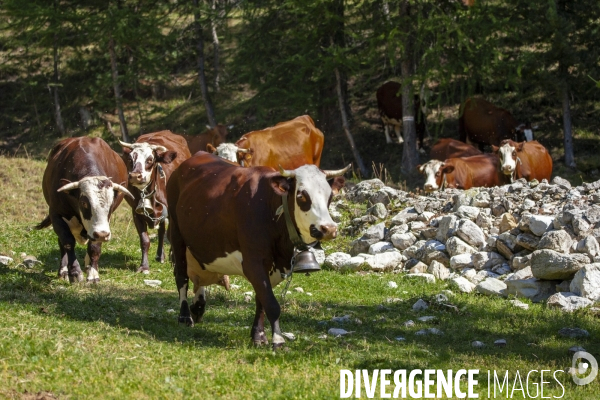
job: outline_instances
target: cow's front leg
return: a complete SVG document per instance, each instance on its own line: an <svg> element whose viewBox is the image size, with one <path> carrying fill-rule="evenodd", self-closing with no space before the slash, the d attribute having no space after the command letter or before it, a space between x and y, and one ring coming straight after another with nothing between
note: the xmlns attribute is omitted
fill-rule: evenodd
<svg viewBox="0 0 600 400"><path fill-rule="evenodd" d="M384 132L386 137L386 142L389 144L393 143L393 142L390 136L389 131L389 125L385 123L383 124L384 128Z"/></svg>
<svg viewBox="0 0 600 400"><path fill-rule="evenodd" d="M403 137L401 133L401 125L394 125L395 132L397 136L398 142L400 144L402 144L404 141Z"/></svg>
<svg viewBox="0 0 600 400"><path fill-rule="evenodd" d="M158 234L158 245L155 260L161 263L164 263L165 259L164 248L165 226L165 219L164 219L159 223Z"/></svg>
<svg viewBox="0 0 600 400"><path fill-rule="evenodd" d="M133 209L133 218L135 226L139 236L142 255L141 263L137 271L139 273L149 274L149 266L148 255L150 244L150 240L148 234L148 230L147 223L143 216L136 213Z"/></svg>
<svg viewBox="0 0 600 400"><path fill-rule="evenodd" d="M58 237L58 241L61 253L61 259L58 273L58 277L65 280L68 278L71 283L75 282L79 282L83 280L83 275L75 255L75 239L70 230L66 222L59 215L52 215L51 220L53 228Z"/></svg>
<svg viewBox="0 0 600 400"><path fill-rule="evenodd" d="M265 314L262 306L257 298L255 298L256 304L256 309L255 316L251 332L251 337L253 341L254 345L259 346L263 345L268 344L268 340L265 334L264 329L264 322Z"/></svg>
<svg viewBox="0 0 600 400"><path fill-rule="evenodd" d="M98 262L101 254L101 250L102 242L93 242L88 242L87 252L85 258L85 264L87 271L87 283L97 283L100 281L98 269L99 269Z"/></svg>

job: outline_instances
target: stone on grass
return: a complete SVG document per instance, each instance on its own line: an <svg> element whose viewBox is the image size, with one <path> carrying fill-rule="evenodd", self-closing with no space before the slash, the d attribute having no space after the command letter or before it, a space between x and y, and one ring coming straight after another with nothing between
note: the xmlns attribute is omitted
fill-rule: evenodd
<svg viewBox="0 0 600 400"><path fill-rule="evenodd" d="M416 273L426 273L428 268L426 264L420 261L419 261L409 269L409 273L413 274Z"/></svg>
<svg viewBox="0 0 600 400"><path fill-rule="evenodd" d="M418 301L413 304L412 309L415 311L419 311L424 310L428 308L428 304L422 299L419 299Z"/></svg>
<svg viewBox="0 0 600 400"><path fill-rule="evenodd" d="M410 273L405 275L406 278L417 279L423 280L427 283L435 283L436 279L434 275L426 273Z"/></svg>
<svg viewBox="0 0 600 400"><path fill-rule="evenodd" d="M580 296L570 292L559 292L550 297L547 302L548 307L555 307L567 312L571 312L579 309L584 308L592 304L592 301Z"/></svg>
<svg viewBox="0 0 600 400"><path fill-rule="evenodd" d="M494 345L498 347L505 347L507 343L508 342L504 339L499 339L495 341L494 340Z"/></svg>
<svg viewBox="0 0 600 400"><path fill-rule="evenodd" d="M530 299L534 302L539 302L547 299L556 292L555 287L557 281L546 281L533 278L528 279L514 280L506 280L505 282L507 286L507 293L520 297L524 297Z"/></svg>
<svg viewBox="0 0 600 400"><path fill-rule="evenodd" d="M7 266L13 262L14 260L10 257L2 255L0 255L0 264L6 266Z"/></svg>
<svg viewBox="0 0 600 400"><path fill-rule="evenodd" d="M359 256L355 256L350 258L344 263L340 269L340 270L347 271L357 271L365 262L365 257Z"/></svg>
<svg viewBox="0 0 600 400"><path fill-rule="evenodd" d="M377 254L368 259L365 260L365 263L369 266L371 270L380 272L391 271L398 267L402 261L402 254L395 252L388 252Z"/></svg>
<svg viewBox="0 0 600 400"><path fill-rule="evenodd" d="M470 281L463 277L457 277L450 280L450 283L460 291L464 293L470 293L474 290L475 290L476 285L470 282Z"/></svg>
<svg viewBox="0 0 600 400"><path fill-rule="evenodd" d="M570 291L579 296L581 296L593 301L597 301L600 300L600 263L593 263L585 266L576 273L570 284Z"/></svg>
<svg viewBox="0 0 600 400"><path fill-rule="evenodd" d="M441 280L445 280L449 278L450 274L450 270L440 262L433 260L427 270L427 272L431 274L436 278Z"/></svg>
<svg viewBox="0 0 600 400"><path fill-rule="evenodd" d="M507 297L507 285L503 282L497 279L493 278L488 278L481 282L476 286L476 290L480 293L486 295Z"/></svg>
<svg viewBox="0 0 600 400"><path fill-rule="evenodd" d="M477 348L481 348L485 347L485 344L483 342L479 341L473 341L471 344L472 347Z"/></svg>
<svg viewBox="0 0 600 400"><path fill-rule="evenodd" d="M543 249L545 250L538 250L533 252L531 262L531 269L534 277L547 280L552 279L560 280L569 279L580 269L585 265L590 263L590 259L586 256L582 254L564 254L551 250Z"/></svg>
<svg viewBox="0 0 600 400"><path fill-rule="evenodd" d="M393 281L389 281L388 283L388 287L392 289L398 288L398 284L397 283Z"/></svg>
<svg viewBox="0 0 600 400"><path fill-rule="evenodd" d="M558 331L559 335L564 336L570 338L578 338L587 337L589 336L589 332L587 330L579 328L571 328L565 327L563 328L562 328Z"/></svg>
<svg viewBox="0 0 600 400"><path fill-rule="evenodd" d="M371 245L370 246L368 250L368 253L373 255L386 252L386 251L393 250L394 246L389 242L385 242L381 241L383 242L378 242Z"/></svg>
<svg viewBox="0 0 600 400"><path fill-rule="evenodd" d="M520 301L521 300L514 299L513 300L509 300L509 304L510 303L515 307L527 310L529 309L529 305Z"/></svg>
<svg viewBox="0 0 600 400"><path fill-rule="evenodd" d="M328 334L333 336L336 337L347 335L347 334L351 333L353 333L345 330L346 329L338 328L331 328L328 330Z"/></svg>
<svg viewBox="0 0 600 400"><path fill-rule="evenodd" d="M334 252L329 255L325 258L324 265L333 268L331 269L339 270L343 266L349 261L351 257L349 254L342 252Z"/></svg>

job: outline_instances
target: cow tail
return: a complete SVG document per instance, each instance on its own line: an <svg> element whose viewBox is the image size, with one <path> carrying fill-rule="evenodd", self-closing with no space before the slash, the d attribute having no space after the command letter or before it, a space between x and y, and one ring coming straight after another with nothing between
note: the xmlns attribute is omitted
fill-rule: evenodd
<svg viewBox="0 0 600 400"><path fill-rule="evenodd" d="M43 229L50 226L51 224L51 219L49 215L45 217L45 219L38 224L34 226L34 229L39 230Z"/></svg>

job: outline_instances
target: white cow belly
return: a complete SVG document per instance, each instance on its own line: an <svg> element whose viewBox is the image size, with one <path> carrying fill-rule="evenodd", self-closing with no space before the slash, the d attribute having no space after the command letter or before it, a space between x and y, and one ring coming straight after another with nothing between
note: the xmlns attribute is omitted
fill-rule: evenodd
<svg viewBox="0 0 600 400"><path fill-rule="evenodd" d="M242 266L242 253L238 251L235 251L231 253L226 253L226 256L215 259L212 263L205 265L205 269L208 271L226 275L239 275L244 276Z"/></svg>
<svg viewBox="0 0 600 400"><path fill-rule="evenodd" d="M75 216L68 220L62 216L62 218L67 224L71 232L75 239L79 244L83 245L87 244L88 240L88 239L81 236L81 231L83 230L83 226L80 223Z"/></svg>

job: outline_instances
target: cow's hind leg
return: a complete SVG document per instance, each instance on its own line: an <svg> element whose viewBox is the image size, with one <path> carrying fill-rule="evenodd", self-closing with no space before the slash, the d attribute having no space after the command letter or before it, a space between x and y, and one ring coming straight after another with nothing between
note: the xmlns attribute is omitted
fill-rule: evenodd
<svg viewBox="0 0 600 400"><path fill-rule="evenodd" d="M187 294L189 282L189 278L187 272L186 246L180 234L175 218L171 218L170 227L169 226L170 235L171 249L173 254L174 274L177 288L179 295L180 311L178 320L180 324L185 324L190 327L194 325L194 322L191 316L187 298Z"/></svg>
<svg viewBox="0 0 600 400"><path fill-rule="evenodd" d="M251 333L251 337L254 345L259 346L263 345L268 344L268 340L265 334L264 329L264 324L265 314L262 306L257 298L255 298L256 304L256 308L255 317L252 328Z"/></svg>
<svg viewBox="0 0 600 400"><path fill-rule="evenodd" d="M394 126L395 132L397 136L398 142L400 144L402 144L404 141L401 131L401 125L397 124L395 125Z"/></svg>
<svg viewBox="0 0 600 400"><path fill-rule="evenodd" d="M206 291L205 286L201 286L194 280L195 295L191 304L190 309L191 317L194 323L198 323L202 321L203 314L205 313L206 305Z"/></svg>
<svg viewBox="0 0 600 400"><path fill-rule="evenodd" d="M386 137L386 142L389 144L393 143L393 142L390 136L389 131L389 125L384 122L383 124L384 128L384 132Z"/></svg>
<svg viewBox="0 0 600 400"><path fill-rule="evenodd" d="M165 221L164 219L159 223L158 234L158 243L156 255L155 260L161 263L164 263L165 259L164 248L165 226Z"/></svg>
<svg viewBox="0 0 600 400"><path fill-rule="evenodd" d="M102 242L93 242L89 241L87 251L85 258L85 266L87 269L87 283L97 283L100 281L99 274L99 269L98 262L101 254L101 250Z"/></svg>

